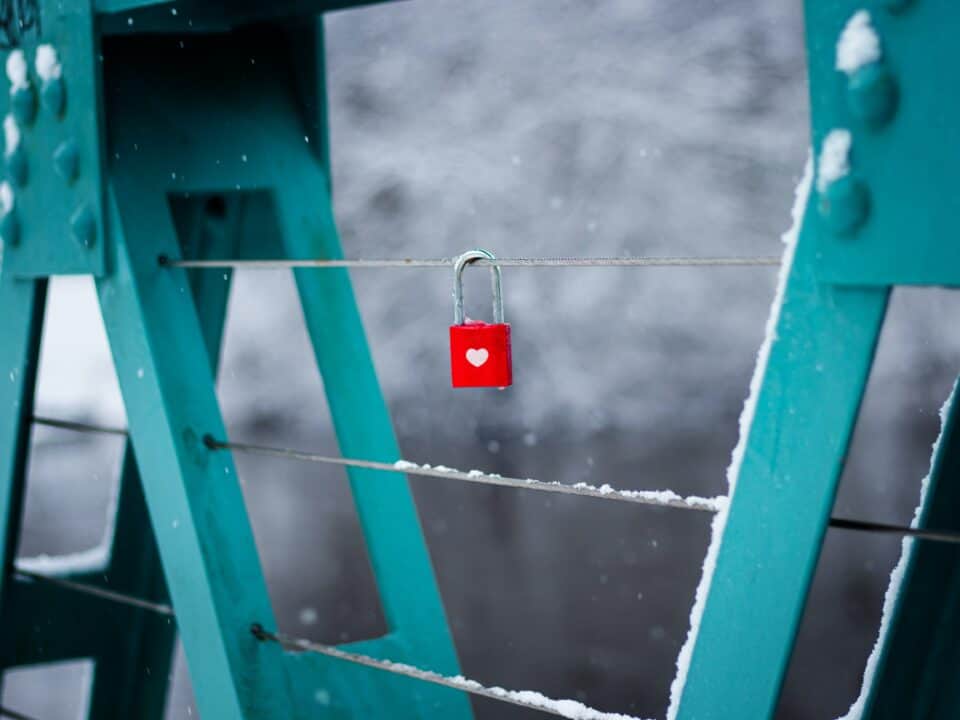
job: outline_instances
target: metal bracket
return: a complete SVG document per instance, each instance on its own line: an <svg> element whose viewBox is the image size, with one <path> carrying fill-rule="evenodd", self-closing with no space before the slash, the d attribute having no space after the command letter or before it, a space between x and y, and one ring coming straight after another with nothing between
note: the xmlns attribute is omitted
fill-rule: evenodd
<svg viewBox="0 0 960 720"><path fill-rule="evenodd" d="M103 139L99 42L89 0L31 0L20 5L22 16L13 19L6 31L9 48L0 54L6 69L9 98L3 122L5 183L0 188L0 235L3 241L2 272L26 279L61 274L105 274L103 211Z"/></svg>
<svg viewBox="0 0 960 720"><path fill-rule="evenodd" d="M819 280L827 283L858 286L921 285L960 285L960 238L956 238L960 205L956 184L956 148L960 146L960 97L946 90L947 74L960 63L960 16L951 0L885 1L864 12L862 2L806 3L814 150L818 159L816 234L818 239L815 269ZM834 131L850 131L845 174L831 182L823 151L825 139ZM871 37L877 42L877 53L856 54L838 59L846 28L851 28L848 50Z"/></svg>

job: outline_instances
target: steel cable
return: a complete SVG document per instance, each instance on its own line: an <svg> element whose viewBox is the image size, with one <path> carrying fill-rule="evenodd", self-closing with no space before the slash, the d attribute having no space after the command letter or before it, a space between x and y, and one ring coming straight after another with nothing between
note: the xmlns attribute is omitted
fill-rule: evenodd
<svg viewBox="0 0 960 720"><path fill-rule="evenodd" d="M605 484L598 487L582 483L568 485L556 481L547 482L530 478L513 478L473 470L466 472L442 466L421 465L401 460L393 463L328 456L285 448L221 441L206 435L203 442L212 450L230 450L245 453L278 457L302 461L378 470L408 475L420 476L548 492L585 496L599 499L706 512L717 512L725 506L727 498L723 495L710 498L694 496L683 497L669 490L657 491L617 490ZM960 545L960 532L932 530L892 524L838 517L831 517L828 525L834 529L906 536L922 540ZM41 417L34 417L33 423L77 432L126 435L127 431L120 428Z"/></svg>
<svg viewBox="0 0 960 720"><path fill-rule="evenodd" d="M782 259L778 256L700 257L666 256L660 257L646 256L642 257L555 257L533 258L529 257L499 258L492 260L476 260L470 264L476 266L523 267L722 267L779 266ZM387 259L227 259L189 260L175 259L162 255L158 259L159 266L197 269L227 269L343 268L358 269L381 268L453 268L457 258L431 258L421 259L409 258Z"/></svg>

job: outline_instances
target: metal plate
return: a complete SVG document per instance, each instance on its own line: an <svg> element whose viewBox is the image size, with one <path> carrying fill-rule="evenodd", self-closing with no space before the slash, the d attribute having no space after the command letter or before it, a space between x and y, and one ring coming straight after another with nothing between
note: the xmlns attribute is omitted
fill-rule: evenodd
<svg viewBox="0 0 960 720"><path fill-rule="evenodd" d="M0 54L6 68L11 54L18 53L26 61L28 89L14 94L9 70L6 74L6 96L4 173L13 191L13 213L0 222L4 234L2 271L18 277L39 277L57 274L104 274L102 107L100 85L100 57L89 0L27 0L16 5L36 20L25 24L21 32L19 19L12 17L0 31L6 30L7 47ZM43 80L38 72L37 58L38 48L52 49L61 68L59 80ZM32 104L34 111L32 121L24 110ZM18 241L12 243L11 228Z"/></svg>
<svg viewBox="0 0 960 720"><path fill-rule="evenodd" d="M881 285L908 284L960 285L960 193L957 189L957 173L960 163L960 96L953 89L953 69L960 66L960 13L952 0L887 1L870 4L870 21L880 39L882 56L879 65L849 77L836 69L836 45L846 23L864 4L859 0L839 2L806 2L814 151L819 155L825 135L836 128L849 128L853 140L849 158L852 178L859 184L862 204L860 225L844 234L825 215L813 213L820 226L816 272L820 280L845 285ZM893 103L886 118L866 118L863 109L873 103ZM887 77L878 83L868 74L878 69Z"/></svg>

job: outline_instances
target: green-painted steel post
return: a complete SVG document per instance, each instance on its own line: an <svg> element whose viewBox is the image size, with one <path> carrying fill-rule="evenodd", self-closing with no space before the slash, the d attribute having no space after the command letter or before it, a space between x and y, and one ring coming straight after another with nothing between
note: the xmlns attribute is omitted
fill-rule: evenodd
<svg viewBox="0 0 960 720"><path fill-rule="evenodd" d="M960 549L953 545L904 540L903 581L888 620L889 625L883 635L872 681L866 688L863 717L873 720L899 720L903 718L924 718L928 720L948 720L960 716L960 645L956 641L960 616ZM960 531L960 485L955 481L960 475L960 406L955 391L944 418L944 423L933 461L918 525L945 531Z"/></svg>
<svg viewBox="0 0 960 720"><path fill-rule="evenodd" d="M125 631L103 643L95 656L96 663L89 712L90 718L163 718L176 629L173 619L142 612L135 614ZM169 601L132 448L128 443L124 453L111 556L107 570L81 579L158 603ZM215 197L182 203L173 215L180 244L195 258L230 256L235 248L240 201L227 202ZM207 349L211 372L216 375L230 282L229 274L198 271L190 275L191 288ZM108 613L112 608L102 604L97 610Z"/></svg>
<svg viewBox="0 0 960 720"><path fill-rule="evenodd" d="M6 607L10 596L11 574L19 536L34 394L47 281L16 280L8 275L0 275L0 386L0 523L0 537L3 568L0 578L0 601ZM9 625L4 625L2 645L0 655L4 667L9 665L12 648Z"/></svg>
<svg viewBox="0 0 960 720"><path fill-rule="evenodd" d="M136 177L118 173L115 192L110 198L110 275L98 281L100 303L128 416L130 431L171 596L185 648L199 708L206 718L271 718L296 716L279 647L259 643L250 633L251 623L273 624L273 616L231 455L208 450L203 443L204 434L225 435L216 401L209 358L184 271L159 267L157 255L180 256L165 197L141 194Z"/></svg>
<svg viewBox="0 0 960 720"><path fill-rule="evenodd" d="M389 630L395 635L404 660L446 674L459 674L459 667L413 500L406 479L390 473L350 468L348 474ZM385 403L381 394L347 272L299 270L295 273L309 333L326 391L342 454L393 463L400 455ZM305 164L286 190L276 194L277 212L288 257L342 257L322 174ZM390 717L421 717L470 718L470 704L462 693L445 689L420 687L421 709L397 706Z"/></svg>
<svg viewBox="0 0 960 720"><path fill-rule="evenodd" d="M800 233L757 394L755 412L746 434L743 456L691 660L676 717L686 720L771 717L776 705L845 458L849 437L856 419L888 298L887 289L844 289L822 283L815 277L816 227L812 219L818 210L815 195L806 202Z"/></svg>
<svg viewBox="0 0 960 720"><path fill-rule="evenodd" d="M319 40L313 46L312 76L320 87L301 101L290 86L275 82L289 43L272 33L258 34L257 64L242 77L224 73L249 57L243 37L194 41L195 52L208 59L198 65L189 51L175 53L162 68L156 68L154 48L140 43L119 49L122 59L108 75L112 103L119 117L112 127L111 143L117 147L139 146L139 153L116 162L125 189L135 198L198 196L227 189L227 202L236 190L250 209L260 208L271 199L281 233L257 212L246 212L242 257L313 256L340 252L332 219L325 150L313 156L312 149L325 146L322 118L323 76ZM362 473L352 476L356 497L390 630L388 636L354 646L374 655L417 663L442 672L458 673L457 661L413 504L405 481L391 474ZM347 274L305 273L298 279L306 316L344 451L396 460L396 443L377 384ZM299 712L333 718L389 718L470 717L470 704L462 694L389 677L375 671L300 653L283 656ZM134 90L148 72L154 72L153 101L147 104ZM295 47L302 68L311 49L301 33ZM174 104L156 106L157 97L176 97L184 106L173 113ZM215 81L219 92L213 97L207 90ZM189 130L170 133L170 125ZM302 106L313 107L304 119ZM191 644L184 642L191 663ZM145 224L157 228L155 218ZM165 250L154 244L156 255Z"/></svg>

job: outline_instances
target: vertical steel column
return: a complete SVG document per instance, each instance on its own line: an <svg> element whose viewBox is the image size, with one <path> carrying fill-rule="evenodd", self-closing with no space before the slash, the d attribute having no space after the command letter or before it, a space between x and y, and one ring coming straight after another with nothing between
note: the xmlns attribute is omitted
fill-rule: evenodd
<svg viewBox="0 0 960 720"><path fill-rule="evenodd" d="M161 252L176 258L180 253L166 200L162 195L144 195L135 177L120 173L110 197L110 275L98 281L98 291L153 526L185 648L199 708L205 717L283 718L296 716L279 647L260 644L248 631L252 622L273 623L272 612L234 467L229 453L208 451L201 440L206 433L225 435L216 401L208 353L184 271L159 268L157 258Z"/></svg>
<svg viewBox="0 0 960 720"><path fill-rule="evenodd" d="M815 238L810 216L816 212L815 195L806 204L803 222L756 402L755 414L747 432L743 456L686 681L676 717L686 720L772 717L789 659L835 494L889 296L886 289L845 289L819 282L814 274Z"/></svg>

